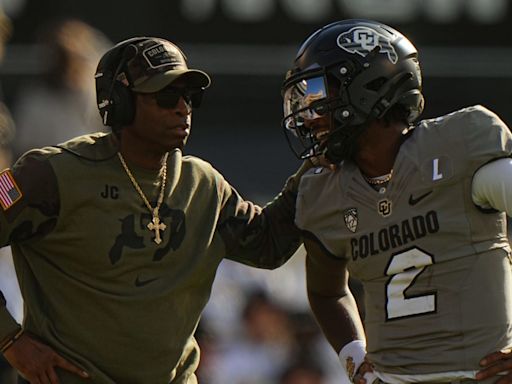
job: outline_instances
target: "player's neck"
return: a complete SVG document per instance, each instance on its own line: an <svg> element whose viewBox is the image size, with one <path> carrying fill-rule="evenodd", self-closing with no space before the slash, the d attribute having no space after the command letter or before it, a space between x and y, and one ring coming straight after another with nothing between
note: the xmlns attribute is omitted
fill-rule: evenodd
<svg viewBox="0 0 512 384"><path fill-rule="evenodd" d="M359 149L355 161L362 173L368 177L376 177L389 174L393 168L395 160L403 140L402 130L399 126L387 127L383 128L380 124L372 124L359 140Z"/></svg>

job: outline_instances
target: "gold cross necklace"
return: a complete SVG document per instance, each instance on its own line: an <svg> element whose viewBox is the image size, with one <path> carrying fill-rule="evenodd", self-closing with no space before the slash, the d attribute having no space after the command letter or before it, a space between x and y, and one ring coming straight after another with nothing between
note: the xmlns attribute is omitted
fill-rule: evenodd
<svg viewBox="0 0 512 384"><path fill-rule="evenodd" d="M160 221L159 214L159 210L163 202L164 195L167 176L167 163L168 153L166 153L163 159L163 165L160 172L161 174L161 184L159 196L155 207L152 207L135 178L128 167L121 153L119 151L117 154L125 171L127 174L132 184L142 199L152 216L152 220L147 226L148 229L155 232L154 242L159 245L162 241L160 235L160 231L164 231L166 229L166 225Z"/></svg>

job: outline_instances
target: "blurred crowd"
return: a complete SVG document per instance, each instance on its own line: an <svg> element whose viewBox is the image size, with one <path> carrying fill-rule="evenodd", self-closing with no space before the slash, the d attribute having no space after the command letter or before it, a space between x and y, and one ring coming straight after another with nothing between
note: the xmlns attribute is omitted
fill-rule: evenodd
<svg viewBox="0 0 512 384"><path fill-rule="evenodd" d="M40 41L35 42L41 47L39 61L44 71L39 79L21 85L13 103L12 115L15 123L15 135L12 141L12 147L15 158L32 148L60 143L70 138L103 129L95 103L94 72L100 56L111 44L100 32L80 20L63 20L45 25L42 31L38 34Z"/></svg>
<svg viewBox="0 0 512 384"><path fill-rule="evenodd" d="M306 258L302 247L285 266L273 271L269 271L251 268L229 261L223 261L217 275L213 288L211 298L203 314L196 336L201 347L201 361L198 374L201 384L339 384L344 374L336 354L326 342L310 312L306 295L304 259ZM359 287L354 285L355 289L360 292Z"/></svg>

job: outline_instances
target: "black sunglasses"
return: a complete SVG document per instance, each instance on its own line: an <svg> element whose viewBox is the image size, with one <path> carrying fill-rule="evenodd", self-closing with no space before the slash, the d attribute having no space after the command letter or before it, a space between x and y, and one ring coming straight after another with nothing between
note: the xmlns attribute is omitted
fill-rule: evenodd
<svg viewBox="0 0 512 384"><path fill-rule="evenodd" d="M181 96L189 106L190 104L193 108L197 108L201 105L202 97L204 92L204 88L196 87L198 88L188 87L167 87L153 94L158 106L167 109L176 107Z"/></svg>

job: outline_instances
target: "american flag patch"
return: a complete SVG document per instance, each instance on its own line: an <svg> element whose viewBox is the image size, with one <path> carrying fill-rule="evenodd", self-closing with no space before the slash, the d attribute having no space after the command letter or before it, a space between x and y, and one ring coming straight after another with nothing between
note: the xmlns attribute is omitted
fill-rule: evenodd
<svg viewBox="0 0 512 384"><path fill-rule="evenodd" d="M8 169L0 173L0 203L4 211L14 205L22 196L22 194L13 177L11 171Z"/></svg>

